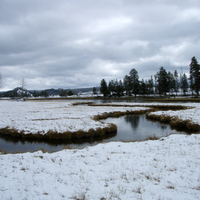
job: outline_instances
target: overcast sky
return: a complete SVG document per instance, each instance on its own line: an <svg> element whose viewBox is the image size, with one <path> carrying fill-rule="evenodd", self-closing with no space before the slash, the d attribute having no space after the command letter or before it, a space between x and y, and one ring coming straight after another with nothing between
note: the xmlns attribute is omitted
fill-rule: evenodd
<svg viewBox="0 0 200 200"><path fill-rule="evenodd" d="M98 87L103 77L107 82L112 79L122 79L134 68L138 71L140 79L146 79L155 74L162 65L168 71L174 71L176 68L180 74L182 65L182 72L189 73L189 65L194 55L200 63L200 0L194 0L100 0L0 0L0 74L2 75L4 86L0 90L8 90L20 86L21 79L24 78L27 84L27 89L69 88L90 87Z"/></svg>

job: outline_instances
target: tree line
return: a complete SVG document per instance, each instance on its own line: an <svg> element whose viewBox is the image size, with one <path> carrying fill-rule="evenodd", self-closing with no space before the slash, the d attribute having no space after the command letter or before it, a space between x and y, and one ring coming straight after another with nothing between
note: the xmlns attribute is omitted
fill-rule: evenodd
<svg viewBox="0 0 200 200"><path fill-rule="evenodd" d="M137 70L134 68L130 71L128 75L125 76L123 80L112 80L107 83L105 79L102 79L100 85L100 91L105 97L110 96L120 96L127 95L132 96L133 94L136 98L137 95L148 95L157 94L161 95L174 94L175 92L176 96L178 92L182 91L183 95L190 91L192 95L197 94L195 95L199 96L200 84L200 66L196 58L192 57L190 65L189 77L184 73L179 75L176 69L174 72L166 71L164 67L160 67L159 71L153 76L146 80L139 80L139 76Z"/></svg>

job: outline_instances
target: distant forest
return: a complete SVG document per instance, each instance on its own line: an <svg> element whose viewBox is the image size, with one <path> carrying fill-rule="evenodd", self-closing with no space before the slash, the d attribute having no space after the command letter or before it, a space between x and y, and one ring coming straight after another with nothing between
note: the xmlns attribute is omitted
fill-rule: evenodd
<svg viewBox="0 0 200 200"><path fill-rule="evenodd" d="M137 70L134 68L125 76L123 80L112 80L107 83L105 79L102 79L100 83L100 87L74 89L70 90L58 89L50 89L39 91L29 91L25 89L26 82L23 78L21 82L21 87L16 88L11 91L4 92L0 92L0 97L19 97L19 98L32 96L37 97L46 97L51 96L58 95L62 97L69 96L84 92L91 92L92 89L94 95L98 95L98 89L105 96L103 97L123 96L125 95L130 96L134 95L135 97L138 95L148 96L156 94L161 96L172 95L176 96L181 93L182 95L186 95L199 96L200 86L200 66L196 58L192 56L191 62L189 66L189 77L184 73L178 74L177 70L167 72L164 67L160 67L159 71L153 76L146 80L139 80L139 76ZM0 88L2 85L2 77L0 73Z"/></svg>
<svg viewBox="0 0 200 200"><path fill-rule="evenodd" d="M133 94L136 98L137 95L148 95L157 94L165 96L168 94L171 95L176 95L180 92L185 95L189 92L193 95L199 96L200 84L200 66L196 58L192 56L191 62L189 66L189 77L184 73L179 75L176 69L174 72L166 71L164 67L160 67L159 71L153 76L152 76L147 80L139 80L139 76L137 71L134 67L129 73L130 74L125 76L123 80L112 80L107 83L105 79L102 79L100 85L100 91L105 97L110 96L120 96L127 95L132 96Z"/></svg>

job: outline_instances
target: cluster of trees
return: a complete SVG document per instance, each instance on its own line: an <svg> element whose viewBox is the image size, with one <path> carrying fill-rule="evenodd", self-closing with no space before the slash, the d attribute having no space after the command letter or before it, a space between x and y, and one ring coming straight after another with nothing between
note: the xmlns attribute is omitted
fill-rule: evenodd
<svg viewBox="0 0 200 200"><path fill-rule="evenodd" d="M67 96L71 96L75 94L69 89L70 90L62 90L64 89L61 90L59 95L62 97Z"/></svg>
<svg viewBox="0 0 200 200"><path fill-rule="evenodd" d="M41 91L33 91L32 95L35 97L48 97L49 95L47 91L43 90Z"/></svg>
<svg viewBox="0 0 200 200"><path fill-rule="evenodd" d="M167 93L171 94L175 93L176 95L181 90L184 95L190 90L193 96L194 92L198 97L200 88L200 66L197 61L197 58L193 57L190 64L190 77L188 78L186 74L178 74L177 69L172 73L169 71L167 72L164 67L160 67L159 71L155 75L150 77L150 79L146 80L142 79L140 82L138 73L136 69L132 69L129 73L129 75L126 75L123 80L112 80L107 83L104 78L101 80L100 87L100 91L105 97L110 95L113 96L121 96L125 94L131 96L132 94L136 97L138 94L145 95L155 94L166 95Z"/></svg>
<svg viewBox="0 0 200 200"><path fill-rule="evenodd" d="M49 95L53 95L53 93L52 92L48 92L45 90L41 90L43 91L33 91L33 93L32 93L34 97L48 97ZM75 94L69 89L70 90L66 90L62 89L59 94L61 97L67 96L71 96Z"/></svg>

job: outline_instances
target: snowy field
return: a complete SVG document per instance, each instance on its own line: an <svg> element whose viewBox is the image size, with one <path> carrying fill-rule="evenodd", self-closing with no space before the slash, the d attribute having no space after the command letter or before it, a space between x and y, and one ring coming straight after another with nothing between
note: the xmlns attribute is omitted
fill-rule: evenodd
<svg viewBox="0 0 200 200"><path fill-rule="evenodd" d="M146 110L149 108L135 107L99 107L77 106L72 106L73 101L32 101L23 102L11 101L0 101L0 128L4 128L7 127L19 130L20 131L24 130L26 134L27 133L37 133L44 134L51 130L60 133L67 131L74 132L80 130L87 131L91 128L97 129L98 127L102 128L108 126L100 121L95 121L91 118L105 112L114 112L119 111L121 112L141 110Z"/></svg>
<svg viewBox="0 0 200 200"><path fill-rule="evenodd" d="M185 135L174 135L154 141L134 142L135 143L112 142L105 144L100 144L80 150L64 150L54 153L45 153L38 151L33 153L13 154L0 155L0 199L109 199L196 199L200 199L200 134L194 134L189 136ZM24 129L28 132L41 131L45 132L49 128L61 130L71 127L71 130L82 129L86 130L90 128L105 126L106 125L92 120L92 116L106 112L120 111L132 109L148 109L143 107L101 107L73 106L69 103L65 102L18 102L0 101L0 127L11 126L19 129ZM200 108L199 104L189 104L182 104L182 105L195 107L196 108L180 111L160 111L156 113L168 112L167 114L173 115L185 119L189 119L199 124ZM152 103L142 105L152 105Z"/></svg>

